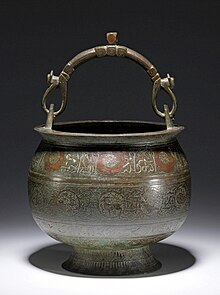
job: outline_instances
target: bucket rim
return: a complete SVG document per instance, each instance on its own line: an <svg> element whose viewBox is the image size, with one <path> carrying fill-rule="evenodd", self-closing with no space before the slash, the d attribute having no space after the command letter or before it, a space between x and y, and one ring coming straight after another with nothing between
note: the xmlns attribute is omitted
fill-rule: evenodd
<svg viewBox="0 0 220 295"><path fill-rule="evenodd" d="M118 137L120 138L127 137L137 137L156 136L171 135L175 136L183 130L184 130L184 127L175 124L173 127L167 128L165 123L139 120L82 120L76 121L57 122L53 124L53 129L46 128L45 125L39 125L34 128L34 130L43 135L44 134L60 136L77 137L75 136L86 137L95 137L114 138ZM103 124L108 124L108 123L112 124L117 124L117 125L126 123L136 125L141 124L149 127L161 127L161 130L145 132L127 132L111 133L89 132L70 132L57 130L55 129L61 127L73 126L79 124L83 125L100 124L100 126Z"/></svg>

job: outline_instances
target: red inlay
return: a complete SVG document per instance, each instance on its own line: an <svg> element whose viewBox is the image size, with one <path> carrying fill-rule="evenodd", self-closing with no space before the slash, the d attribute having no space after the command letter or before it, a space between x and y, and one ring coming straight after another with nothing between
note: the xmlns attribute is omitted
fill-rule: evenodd
<svg viewBox="0 0 220 295"><path fill-rule="evenodd" d="M163 171L168 173L173 171L175 162L173 157L170 152L156 152L155 155L155 160L158 167Z"/></svg>
<svg viewBox="0 0 220 295"><path fill-rule="evenodd" d="M123 156L121 154L111 153L103 153L99 158L97 164L97 168L100 172L108 174L116 174L120 172L122 170L124 162L123 160Z"/></svg>
<svg viewBox="0 0 220 295"><path fill-rule="evenodd" d="M46 171L51 172L55 170L58 170L61 166L64 160L64 152L58 152L54 153L50 152L46 154L45 159L45 163L44 161L45 166L45 170L48 170ZM55 162L54 160L55 157Z"/></svg>

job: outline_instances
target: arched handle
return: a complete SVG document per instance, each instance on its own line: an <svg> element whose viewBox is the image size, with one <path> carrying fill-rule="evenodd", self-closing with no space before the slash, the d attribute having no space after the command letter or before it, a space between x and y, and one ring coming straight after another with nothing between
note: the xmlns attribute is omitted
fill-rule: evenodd
<svg viewBox="0 0 220 295"><path fill-rule="evenodd" d="M165 112L158 111L156 99L158 92L161 87L170 96L173 102L173 106L169 114L172 118L177 108L176 99L174 94L171 89L174 85L174 78L171 78L168 74L167 78L162 79L156 69L149 60L139 53L125 46L117 45L117 33L111 32L107 33L107 37L108 45L97 46L93 48L84 51L78 54L70 61L66 65L63 69L59 76L53 75L53 70L48 76L48 87L45 92L43 96L42 103L42 107L44 111L48 114L50 113L50 109L47 108L46 103L48 95L57 88L60 87L62 101L60 107L57 111L53 111L53 115L54 117L62 113L65 109L67 102L67 83L71 75L76 68L83 63L93 58L98 57L110 56L125 57L130 59L136 62L142 66L147 72L151 78L154 83L153 87L152 96L152 104L153 108L157 115L165 118Z"/></svg>

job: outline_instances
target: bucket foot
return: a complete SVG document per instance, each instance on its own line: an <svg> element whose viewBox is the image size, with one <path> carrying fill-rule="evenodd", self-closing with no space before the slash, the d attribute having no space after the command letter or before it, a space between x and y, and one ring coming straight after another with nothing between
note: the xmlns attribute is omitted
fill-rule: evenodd
<svg viewBox="0 0 220 295"><path fill-rule="evenodd" d="M151 253L149 246L145 246L145 247L122 250L122 249L115 250L109 249L90 249L80 248L74 247L74 249L68 260L62 264L63 268L67 270L72 272L90 275L107 276L113 276L128 275L141 274L150 272L158 270L161 266L161 263L154 258Z"/></svg>

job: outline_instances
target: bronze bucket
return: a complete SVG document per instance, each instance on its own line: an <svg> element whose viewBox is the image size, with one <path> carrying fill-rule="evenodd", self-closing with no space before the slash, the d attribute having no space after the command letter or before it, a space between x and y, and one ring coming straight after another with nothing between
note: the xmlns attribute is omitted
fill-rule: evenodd
<svg viewBox="0 0 220 295"><path fill-rule="evenodd" d="M180 126L173 125L172 119L176 110L176 98L172 90L175 80L169 76L162 79L156 69L145 57L129 48L117 44L117 33L107 33L108 44L83 51L74 57L64 68L59 76L54 76L52 72L47 76L49 85L43 97L42 104L44 110L47 114L46 124L35 128L43 138L32 160L29 172L29 194L30 204L35 221L42 230L55 239L73 247L73 251L68 260L63 263L63 267L69 271L94 275L124 275L145 273L159 269L161 265L151 254L149 246L168 237L182 225L186 218L190 201L190 175L187 160L178 142L176 137L184 128ZM82 63L94 57L116 56L129 58L140 64L147 72L153 81L152 102L153 108L157 115L165 119L165 123L157 123L141 121L80 121L61 123L54 123L54 118L65 110L67 99L67 83L73 71ZM61 89L62 103L60 109L55 112L53 104L47 109L46 102L48 94L57 88ZM164 90L171 98L174 105L170 111L168 106L164 104L164 111L158 110L156 100L157 94L160 89Z"/></svg>

